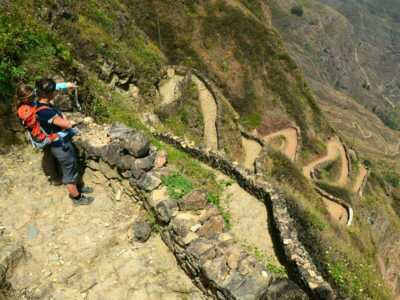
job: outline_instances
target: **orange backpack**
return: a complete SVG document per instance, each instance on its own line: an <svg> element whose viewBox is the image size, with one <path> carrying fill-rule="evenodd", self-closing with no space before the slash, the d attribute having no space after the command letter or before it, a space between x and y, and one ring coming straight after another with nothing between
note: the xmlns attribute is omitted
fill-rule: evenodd
<svg viewBox="0 0 400 300"><path fill-rule="evenodd" d="M24 103L19 106L17 112L18 117L24 127L27 131L27 136L33 147L40 149L42 149L46 146L55 141L59 138L58 134L48 134L43 130L37 117L37 112L50 108L47 106L39 106L34 101L30 103Z"/></svg>

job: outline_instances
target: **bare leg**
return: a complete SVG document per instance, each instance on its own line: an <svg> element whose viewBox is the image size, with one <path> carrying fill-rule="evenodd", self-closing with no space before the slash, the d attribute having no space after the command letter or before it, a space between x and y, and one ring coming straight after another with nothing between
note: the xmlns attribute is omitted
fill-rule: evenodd
<svg viewBox="0 0 400 300"><path fill-rule="evenodd" d="M67 184L67 189L69 193L70 196L74 198L78 197L80 194L78 188L76 184Z"/></svg>

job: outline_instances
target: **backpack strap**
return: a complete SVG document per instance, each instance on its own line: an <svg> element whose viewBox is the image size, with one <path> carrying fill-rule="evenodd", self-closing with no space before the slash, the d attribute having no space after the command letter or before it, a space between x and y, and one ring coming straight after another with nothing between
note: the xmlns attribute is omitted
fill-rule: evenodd
<svg viewBox="0 0 400 300"><path fill-rule="evenodd" d="M57 133L47 134L47 133L41 126L41 130L46 136L48 138L52 141L55 141L59 139L59 135ZM46 105L38 105L36 108L36 114L40 111L47 109L53 109L50 106Z"/></svg>

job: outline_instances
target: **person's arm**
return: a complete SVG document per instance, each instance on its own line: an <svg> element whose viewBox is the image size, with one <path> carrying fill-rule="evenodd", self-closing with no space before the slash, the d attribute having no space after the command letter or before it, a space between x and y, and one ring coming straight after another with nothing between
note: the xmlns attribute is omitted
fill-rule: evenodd
<svg viewBox="0 0 400 300"><path fill-rule="evenodd" d="M68 129L72 128L72 125L70 121L59 116L58 116L54 118L52 122L53 124L63 129Z"/></svg>
<svg viewBox="0 0 400 300"><path fill-rule="evenodd" d="M73 84L75 83L67 82L62 82L60 83L56 83L56 90L58 91L63 90L61 91L66 91L72 89L77 88L77 85Z"/></svg>

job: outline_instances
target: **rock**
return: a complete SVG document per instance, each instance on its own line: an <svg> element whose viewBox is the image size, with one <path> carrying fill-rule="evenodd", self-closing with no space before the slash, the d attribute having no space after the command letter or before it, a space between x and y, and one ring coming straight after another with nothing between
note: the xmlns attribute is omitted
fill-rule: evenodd
<svg viewBox="0 0 400 300"><path fill-rule="evenodd" d="M207 205L208 204L207 200L207 196L206 192L202 191L194 191L188 195L178 202L179 209L183 211L192 210L199 210L204 209Z"/></svg>
<svg viewBox="0 0 400 300"><path fill-rule="evenodd" d="M222 284L229 270L227 264L226 259L223 255L212 260L206 261L202 267L202 269L206 277L219 284L220 285Z"/></svg>
<svg viewBox="0 0 400 300"><path fill-rule="evenodd" d="M142 221L137 221L139 222L135 222L133 226L133 235L135 240L142 242L146 242L150 237L152 231L152 227L151 226L148 222Z"/></svg>
<svg viewBox="0 0 400 300"><path fill-rule="evenodd" d="M211 254L215 253L215 244L203 238L199 238L191 243L187 248L187 252L190 253L199 259L204 257L205 260L209 257L213 257L212 255L208 255L210 252Z"/></svg>
<svg viewBox="0 0 400 300"><path fill-rule="evenodd" d="M114 144L107 145L102 148L102 159L110 165L113 166L117 165L120 160L121 156L121 149L120 145L114 143Z"/></svg>
<svg viewBox="0 0 400 300"><path fill-rule="evenodd" d="M124 139L121 145L132 155L136 158L142 158L148 155L150 148L150 144L148 139L141 133L131 133Z"/></svg>
<svg viewBox="0 0 400 300"><path fill-rule="evenodd" d="M162 222L166 224L167 224L170 222L172 215L172 210L177 207L177 205L175 201L169 200L165 200L158 203L155 210L156 210L157 218Z"/></svg>
<svg viewBox="0 0 400 300"><path fill-rule="evenodd" d="M116 169L114 168L112 168L106 163L102 160L100 160L98 165L99 167L99 171L108 179L115 179L119 178L119 175Z"/></svg>
<svg viewBox="0 0 400 300"><path fill-rule="evenodd" d="M139 179L131 178L130 181L131 185L135 185L139 187L140 189L144 189L145 191L150 192L158 188L161 184L162 183L160 179L156 176L150 173L146 174L144 173ZM133 170L130 171L133 173Z"/></svg>
<svg viewBox="0 0 400 300"><path fill-rule="evenodd" d="M100 166L99 168L99 163L93 160L87 160L86 165L89 168L96 171L97 170L99 170Z"/></svg>
<svg viewBox="0 0 400 300"><path fill-rule="evenodd" d="M120 175L121 176L126 179L131 178L133 176L131 171L129 170L127 171L123 171L119 173Z"/></svg>
<svg viewBox="0 0 400 300"><path fill-rule="evenodd" d="M139 88L135 85L133 84L129 84L129 92L130 96L134 97L132 98L137 98L139 96L140 92Z"/></svg>
<svg viewBox="0 0 400 300"><path fill-rule="evenodd" d="M143 121L147 124L151 126L153 126L157 125L161 123L159 118L156 114L152 113L144 113L143 116Z"/></svg>
<svg viewBox="0 0 400 300"><path fill-rule="evenodd" d="M134 133L134 130L121 123L117 122L117 123L112 124L111 129L110 127L109 135L112 140L116 140L117 139L122 140L124 139L131 134Z"/></svg>
<svg viewBox="0 0 400 300"><path fill-rule="evenodd" d="M183 238L184 237L190 232L190 228L194 225L198 223L198 217L190 213L179 213L172 221L171 223L173 231L179 236Z"/></svg>
<svg viewBox="0 0 400 300"><path fill-rule="evenodd" d="M220 215L220 213L218 209L214 206L210 206L212 205L208 206L207 207L207 208L201 212L200 219L198 220L202 223L206 222L209 219L214 216L216 216Z"/></svg>
<svg viewBox="0 0 400 300"><path fill-rule="evenodd" d="M59 109L64 112L69 112L73 111L74 107L73 101L72 101L70 96L68 94L62 93L58 93L56 97L55 97L53 101L55 106Z"/></svg>
<svg viewBox="0 0 400 300"><path fill-rule="evenodd" d="M206 221L203 225L197 232L198 235L203 237L210 238L214 237L224 231L224 221L222 217L223 216L218 215L218 216L211 217L208 221Z"/></svg>
<svg viewBox="0 0 400 300"><path fill-rule="evenodd" d="M146 157L137 159L136 159L134 164L136 168L148 172L146 171L150 171L154 166L155 156L155 154L153 154Z"/></svg>
<svg viewBox="0 0 400 300"><path fill-rule="evenodd" d="M141 178L145 177L146 173L144 171L137 168L133 166L130 170L131 173L133 178L137 180L140 180Z"/></svg>
<svg viewBox="0 0 400 300"><path fill-rule="evenodd" d="M236 270L239 264L239 262L242 258L243 260L243 255L244 255L240 248L236 246L232 246L228 248L225 253L227 258L227 263L230 269L232 270Z"/></svg>
<svg viewBox="0 0 400 300"><path fill-rule="evenodd" d="M229 281L225 286L228 291L232 294L234 299L264 299L262 296L265 292L267 288L269 281L261 276L261 273L258 277L257 274L249 274L249 276L241 276L238 272L234 272L231 276Z"/></svg>
<svg viewBox="0 0 400 300"><path fill-rule="evenodd" d="M118 170L119 169L124 171L132 169L130 168L135 168L135 158L129 155L122 155L117 163Z"/></svg>
<svg viewBox="0 0 400 300"><path fill-rule="evenodd" d="M162 150L163 151L158 151L155 157L154 166L155 169L159 169L165 166L166 165L168 160L166 151Z"/></svg>
<svg viewBox="0 0 400 300"><path fill-rule="evenodd" d="M198 235L192 232L189 232L183 239L184 244L187 245L191 243L193 241L197 239L198 239Z"/></svg>
<svg viewBox="0 0 400 300"><path fill-rule="evenodd" d="M83 120L83 124L88 125L94 123L94 122L93 118L89 117L85 117Z"/></svg>
<svg viewBox="0 0 400 300"><path fill-rule="evenodd" d="M272 282L269 286L267 290L262 299L269 300L305 300L309 299L307 295L293 282L288 279L277 279ZM323 299L329 299L327 298L320 298Z"/></svg>

